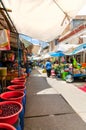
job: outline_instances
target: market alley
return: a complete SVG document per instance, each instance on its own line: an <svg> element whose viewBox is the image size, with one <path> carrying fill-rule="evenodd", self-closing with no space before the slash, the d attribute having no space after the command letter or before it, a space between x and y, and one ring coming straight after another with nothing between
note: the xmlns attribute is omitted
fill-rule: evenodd
<svg viewBox="0 0 86 130"><path fill-rule="evenodd" d="M80 94L81 100L86 98L86 95L77 88L72 86L72 84L68 84L64 82L66 81L61 81L60 79L48 78L44 75L46 74L40 74L41 70L39 70L39 71L35 69L27 80L27 85L26 83L27 88L26 101L26 108L24 120L24 130L85 130L86 128L85 120L80 117L80 113L82 116L84 111L84 115L86 111L86 103L85 105L78 108L78 106L76 103L77 97L77 93ZM74 98L71 97L73 96L72 94L76 92L74 91L78 91L74 96ZM76 99L74 99L75 97L76 95ZM79 110L83 109L82 110L82 111ZM66 97L67 95L67 99ZM83 101L82 103L84 103Z"/></svg>

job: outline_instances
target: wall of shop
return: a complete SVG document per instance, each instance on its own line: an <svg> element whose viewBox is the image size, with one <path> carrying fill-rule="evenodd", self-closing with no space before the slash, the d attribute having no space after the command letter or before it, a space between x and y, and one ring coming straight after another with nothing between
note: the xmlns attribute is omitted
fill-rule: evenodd
<svg viewBox="0 0 86 130"><path fill-rule="evenodd" d="M57 48L57 45L55 40L54 40L50 42L49 45L49 52L55 52Z"/></svg>

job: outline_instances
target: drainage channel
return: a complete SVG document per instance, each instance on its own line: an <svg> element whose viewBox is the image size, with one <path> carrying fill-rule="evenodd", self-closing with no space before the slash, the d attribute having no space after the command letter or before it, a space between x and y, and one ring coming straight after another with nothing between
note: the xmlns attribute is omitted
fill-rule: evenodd
<svg viewBox="0 0 86 130"><path fill-rule="evenodd" d="M54 116L59 116L69 114L74 114L74 112L70 112L72 113L62 113L54 114L48 115L50 114L43 115L31 116L26 116L23 118L34 118L41 117Z"/></svg>

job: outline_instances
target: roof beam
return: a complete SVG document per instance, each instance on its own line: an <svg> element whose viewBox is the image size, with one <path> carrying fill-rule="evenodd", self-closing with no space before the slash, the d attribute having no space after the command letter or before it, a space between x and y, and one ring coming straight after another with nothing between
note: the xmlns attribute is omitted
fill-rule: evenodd
<svg viewBox="0 0 86 130"><path fill-rule="evenodd" d="M7 17L6 16L4 16L7 22L8 22L8 24L11 23L12 26L13 26L14 29L16 32L18 32L6 9L4 4L3 4L2 0L0 0L1 4L7 16ZM12 27L10 27L10 30L12 30ZM2 10L1 11L4 14L4 12ZM8 19L7 18L8 17ZM8 19L10 19L8 20ZM9 22L9 21L11 21Z"/></svg>
<svg viewBox="0 0 86 130"><path fill-rule="evenodd" d="M6 8L7 13L8 12L13 12L11 11L13 10L9 9ZM0 6L0 10L6 11L5 10L5 9L1 7Z"/></svg>

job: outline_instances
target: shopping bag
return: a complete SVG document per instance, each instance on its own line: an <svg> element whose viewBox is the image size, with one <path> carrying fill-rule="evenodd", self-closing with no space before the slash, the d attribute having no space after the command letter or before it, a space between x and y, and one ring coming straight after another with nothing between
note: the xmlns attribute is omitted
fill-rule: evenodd
<svg viewBox="0 0 86 130"><path fill-rule="evenodd" d="M0 50L10 50L10 31L5 29L1 30L0 31Z"/></svg>

